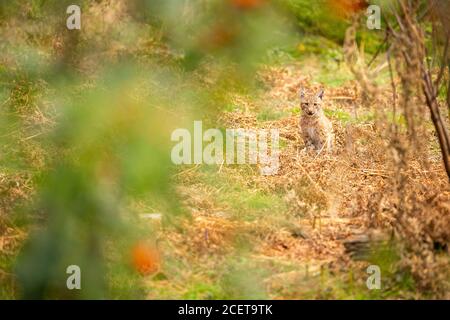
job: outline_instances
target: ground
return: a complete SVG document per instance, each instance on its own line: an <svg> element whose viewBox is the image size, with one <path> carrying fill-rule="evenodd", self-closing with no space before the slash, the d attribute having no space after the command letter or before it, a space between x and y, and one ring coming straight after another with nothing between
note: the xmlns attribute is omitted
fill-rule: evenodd
<svg viewBox="0 0 450 320"><path fill-rule="evenodd" d="M344 243L365 234L383 218L370 216L371 210L365 210L364 204L381 205L376 203L383 200L380 191L392 175L390 163L384 150L388 142L376 127L373 111L361 107L355 83L346 80L336 83L325 83L325 112L332 121L337 137L337 151L333 154L318 154L305 152L298 128L299 110L297 95L300 86L318 87L322 84L313 81L310 70L314 68L320 69L319 63L312 58L303 64L292 64L261 68L258 78L262 86L257 98L230 92L231 107L218 117L217 125L224 128L281 128L281 164L279 172L273 176L260 176L257 166L198 165L181 168L174 178L178 191L191 217L183 220L178 230L159 228L157 243L163 255L162 270L147 281L148 298L184 298L193 299L216 298L268 298L272 299L343 298L415 297L408 276L395 276L396 252L389 246L381 247L361 261L353 261L345 250ZM366 286L366 268L371 264L380 265L384 281L382 290L368 290ZM439 155L435 154L431 161L432 172L442 171ZM347 73L345 66L335 66L340 75Z"/></svg>
<svg viewBox="0 0 450 320"><path fill-rule="evenodd" d="M332 41L317 35L296 35L289 47L271 49L253 73L253 60L241 64L205 54L201 64L187 70L183 55L162 41L164 37L151 26L133 25L143 38L128 46L130 40L113 18L102 21L100 9L93 8L92 20L100 25L83 33L82 46L105 45L98 53L74 55L66 85L59 77L59 55L64 42L42 21L31 35L16 26L21 18L4 30L13 46L2 57L2 75L0 139L2 148L0 172L0 298L21 298L16 266L22 248L34 230L46 226L53 207L53 219L72 232L73 238L65 238L66 233L50 232L49 253L62 242L91 248L91 237L105 245L99 255L106 260L107 293L100 294L109 298L186 299L310 299L437 298L433 287L418 287L417 270L429 271L428 265L418 265L415 271L404 267L403 251L390 241L394 214L399 208L393 184L397 175L390 124L405 130L405 119L392 113L392 92L389 75L385 69L375 80L382 93L376 105L367 105L359 85L343 61L341 43L345 29L339 30L331 23L329 28L340 36ZM204 128L276 128L280 130L280 168L276 175L262 176L257 165L202 165L176 166L168 182L163 162L169 158L161 140L170 143L169 123L192 124L191 118L204 121ZM450 192L431 121L424 121L425 166L419 160L413 158L405 176L411 187L406 193L409 217L422 219L417 228L406 228L418 237L409 243L448 243L448 235ZM337 148L331 155L305 152L298 125L300 114L298 92L301 86L313 89L324 88L324 109L336 132ZM382 241L366 252L351 252L346 244L368 238L375 231L385 233ZM381 290L369 290L366 285L368 265L378 265L381 270ZM95 219L105 217L132 223L132 233ZM30 267L56 268L38 254ZM160 191L162 185L175 187L168 197L172 206L157 200L168 196ZM119 37L117 46L98 41L111 35ZM129 185L143 187L147 193L136 198ZM69 251L59 259L81 257L87 252ZM54 293L54 298L66 297L65 282L57 280L63 291ZM444 282L431 273L423 275L425 280ZM86 224L85 212L101 226ZM44 176L50 172L58 183L45 182ZM126 243L127 239L140 243L132 251ZM444 268L449 265L447 253L442 255ZM73 171L61 171L60 160ZM42 189L50 191L51 197L42 198ZM120 63L136 60L135 68ZM233 69L245 66L248 70L233 73ZM80 173L88 172L86 180L79 179ZM401 234L407 244L411 235ZM101 10L111 9L105 1ZM28 53L23 47L37 47ZM256 52L259 59L267 54ZM144 183L138 178L145 172ZM107 201L98 194L110 196ZM41 199L45 206L36 206Z"/></svg>

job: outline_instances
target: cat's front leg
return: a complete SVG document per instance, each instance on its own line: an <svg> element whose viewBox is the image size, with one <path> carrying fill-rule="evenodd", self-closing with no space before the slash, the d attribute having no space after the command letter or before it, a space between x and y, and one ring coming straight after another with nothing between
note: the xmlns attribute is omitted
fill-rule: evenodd
<svg viewBox="0 0 450 320"><path fill-rule="evenodd" d="M305 153L310 154L316 150L316 147L313 141L309 141L305 143L305 148L303 149Z"/></svg>

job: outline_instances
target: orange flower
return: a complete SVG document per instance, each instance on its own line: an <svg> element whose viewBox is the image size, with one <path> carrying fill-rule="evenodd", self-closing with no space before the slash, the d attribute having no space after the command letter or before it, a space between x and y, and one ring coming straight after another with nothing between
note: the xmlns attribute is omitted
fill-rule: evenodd
<svg viewBox="0 0 450 320"><path fill-rule="evenodd" d="M132 252L133 265L137 271L143 275L148 275L154 273L159 270L160 266L160 256L158 251L156 247L148 244L144 242L139 242L133 247Z"/></svg>
<svg viewBox="0 0 450 320"><path fill-rule="evenodd" d="M265 0L230 0L231 4L236 7L240 9L252 9L256 8L260 6L264 3Z"/></svg>
<svg viewBox="0 0 450 320"><path fill-rule="evenodd" d="M332 8L332 12L341 17L349 17L367 8L368 4L366 0L328 0L328 5Z"/></svg>

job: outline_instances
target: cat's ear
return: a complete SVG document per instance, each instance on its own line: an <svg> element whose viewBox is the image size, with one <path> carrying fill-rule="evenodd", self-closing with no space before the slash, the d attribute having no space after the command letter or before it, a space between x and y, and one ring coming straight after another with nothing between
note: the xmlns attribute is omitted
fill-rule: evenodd
<svg viewBox="0 0 450 320"><path fill-rule="evenodd" d="M298 94L299 94L299 98L302 99L305 97L305 89L302 87L301 87Z"/></svg>
<svg viewBox="0 0 450 320"><path fill-rule="evenodd" d="M322 100L323 99L324 91L323 89L322 89L318 92L317 97Z"/></svg>

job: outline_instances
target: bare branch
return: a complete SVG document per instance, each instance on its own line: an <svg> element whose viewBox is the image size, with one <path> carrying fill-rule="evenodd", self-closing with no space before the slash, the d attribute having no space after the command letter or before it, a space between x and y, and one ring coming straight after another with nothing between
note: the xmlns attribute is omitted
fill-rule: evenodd
<svg viewBox="0 0 450 320"><path fill-rule="evenodd" d="M447 37L442 60L442 63L439 74L434 84L434 86L438 88L440 87L440 83L442 79L442 77L447 67L445 63L445 62L447 59L448 52L450 39L449 37ZM436 94L437 96L437 93Z"/></svg>

